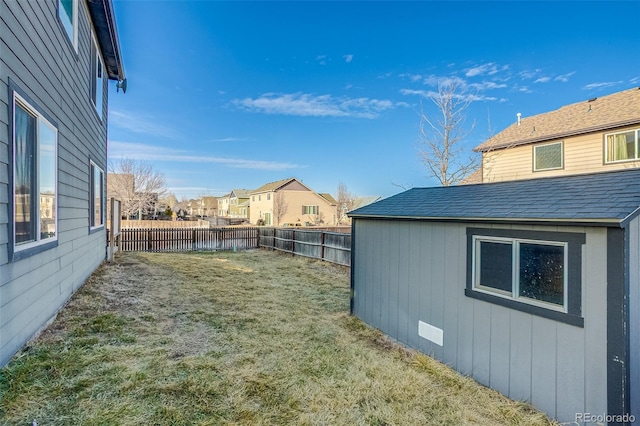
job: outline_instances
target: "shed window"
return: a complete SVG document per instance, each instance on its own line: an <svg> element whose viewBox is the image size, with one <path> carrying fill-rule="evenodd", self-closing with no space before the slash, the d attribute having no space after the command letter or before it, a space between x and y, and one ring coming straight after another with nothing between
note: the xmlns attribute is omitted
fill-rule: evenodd
<svg viewBox="0 0 640 426"><path fill-rule="evenodd" d="M632 161L640 159L640 129L610 134L605 135L605 162L609 163L616 162Z"/></svg>
<svg viewBox="0 0 640 426"><path fill-rule="evenodd" d="M539 171L559 169L563 168L563 146L562 142L556 142L556 143L534 146L534 171Z"/></svg>
<svg viewBox="0 0 640 426"><path fill-rule="evenodd" d="M14 97L13 112L13 216L15 253L57 239L57 160L58 134L56 126L49 121L34 107L16 93Z"/></svg>
<svg viewBox="0 0 640 426"><path fill-rule="evenodd" d="M472 297L581 326L583 322L581 315L581 246L585 239L584 234L572 233L539 232L519 230L481 229L468 228L468 270L466 295Z"/></svg>
<svg viewBox="0 0 640 426"><path fill-rule="evenodd" d="M566 257L566 243L502 238L498 239L479 236L474 236L474 288L479 291L485 291L494 293L498 295L527 303L540 304L551 309L556 309L566 312L565 298L566 280L565 269Z"/></svg>

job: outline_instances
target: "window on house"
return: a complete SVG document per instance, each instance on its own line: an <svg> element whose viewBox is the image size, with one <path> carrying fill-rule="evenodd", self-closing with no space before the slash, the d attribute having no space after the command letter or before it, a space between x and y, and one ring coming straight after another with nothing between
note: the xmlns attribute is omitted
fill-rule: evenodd
<svg viewBox="0 0 640 426"><path fill-rule="evenodd" d="M255 202L255 196L256 195L252 196L252 201Z"/></svg>
<svg viewBox="0 0 640 426"><path fill-rule="evenodd" d="M267 193L266 198L267 196L267 200L270 200L271 198L270 193Z"/></svg>
<svg viewBox="0 0 640 426"><path fill-rule="evenodd" d="M264 213L264 219L265 225L270 226L272 224L271 217L271 213Z"/></svg>
<svg viewBox="0 0 640 426"><path fill-rule="evenodd" d="M91 98L93 103L100 118L102 119L103 115L103 104L104 82L104 64L94 36L91 46L91 91Z"/></svg>
<svg viewBox="0 0 640 426"><path fill-rule="evenodd" d="M538 171L560 169L563 167L563 146L562 142L558 142L554 143L534 146L534 171Z"/></svg>
<svg viewBox="0 0 640 426"><path fill-rule="evenodd" d="M616 162L631 161L640 159L640 129L610 134L605 135L605 162L609 163Z"/></svg>
<svg viewBox="0 0 640 426"><path fill-rule="evenodd" d="M468 276L465 295L531 313L582 326L581 309L581 246L585 240L584 234L574 233L489 229L471 229L467 230L468 238Z"/></svg>
<svg viewBox="0 0 640 426"><path fill-rule="evenodd" d="M316 215L318 214L319 206L315 205L316 206L303 206L302 209L302 214Z"/></svg>
<svg viewBox="0 0 640 426"><path fill-rule="evenodd" d="M94 163L90 161L90 197L91 201L90 224L90 228L97 228L104 225L104 171Z"/></svg>
<svg viewBox="0 0 640 426"><path fill-rule="evenodd" d="M13 215L15 252L52 241L57 240L57 128L31 105L18 95L14 93L13 114L13 195L14 207Z"/></svg>
<svg viewBox="0 0 640 426"><path fill-rule="evenodd" d="M258 201L261 201L261 195L258 196Z"/></svg>
<svg viewBox="0 0 640 426"><path fill-rule="evenodd" d="M78 19L77 12L77 0L58 0L58 16L74 48L77 50L77 29L78 25L77 20Z"/></svg>

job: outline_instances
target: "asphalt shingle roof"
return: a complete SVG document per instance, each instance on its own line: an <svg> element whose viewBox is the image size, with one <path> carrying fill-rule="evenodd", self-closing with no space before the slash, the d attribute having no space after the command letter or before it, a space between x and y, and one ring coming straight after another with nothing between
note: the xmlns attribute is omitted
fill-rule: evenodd
<svg viewBox="0 0 640 426"><path fill-rule="evenodd" d="M490 183L479 185L464 185L444 187L414 188L350 212L351 217L374 217L469 221L474 220L520 221L582 223L605 223L619 225L626 219L636 215L640 209L640 168L612 172Z"/></svg>
<svg viewBox="0 0 640 426"><path fill-rule="evenodd" d="M562 138L575 135L607 130L640 123L640 88L631 89L592 99L564 106L556 110L545 113L527 117L523 115L519 126L516 122L478 146L474 148L474 151L484 152L497 149Z"/></svg>

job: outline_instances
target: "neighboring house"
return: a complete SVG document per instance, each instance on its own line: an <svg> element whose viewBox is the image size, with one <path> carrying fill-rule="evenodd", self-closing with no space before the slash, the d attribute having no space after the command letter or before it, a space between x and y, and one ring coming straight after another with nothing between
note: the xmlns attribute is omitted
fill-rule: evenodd
<svg viewBox="0 0 640 426"><path fill-rule="evenodd" d="M250 222L254 224L262 223L268 226L280 226L284 224L315 225L336 225L336 201L328 194L322 195L315 192L294 177L282 180L269 183L251 192L250 197L251 214Z"/></svg>
<svg viewBox="0 0 640 426"><path fill-rule="evenodd" d="M125 80L124 72L111 0L20 1L0 0L0 157L0 365L4 365L23 344L46 325L106 257L105 203L105 173L107 161L107 80Z"/></svg>
<svg viewBox="0 0 640 426"><path fill-rule="evenodd" d="M347 215L350 210L354 210L361 207L371 204L378 201L383 198L380 196L362 196L353 198L350 209L346 202L339 206L337 206L338 211L338 215L340 215L340 223L348 225L352 222Z"/></svg>
<svg viewBox="0 0 640 426"><path fill-rule="evenodd" d="M223 217L238 218L242 218L249 219L249 205L248 205L250 190L244 189L233 189L230 193L223 196L218 199L218 214Z"/></svg>
<svg viewBox="0 0 640 426"><path fill-rule="evenodd" d="M482 182L489 182L597 172L640 167L640 88L635 88L565 106L557 110L529 117L519 117L515 123L478 146L474 150L482 154Z"/></svg>
<svg viewBox="0 0 640 426"><path fill-rule="evenodd" d="M514 399L526 401L561 422L575 422L577 413L633 414L640 419L640 169L451 187L415 188L351 212L352 223L352 313L402 343L431 356Z"/></svg>

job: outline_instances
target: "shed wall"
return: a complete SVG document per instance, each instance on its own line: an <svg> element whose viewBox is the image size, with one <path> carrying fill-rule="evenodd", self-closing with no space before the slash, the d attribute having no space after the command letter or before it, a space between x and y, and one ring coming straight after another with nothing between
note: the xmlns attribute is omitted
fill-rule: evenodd
<svg viewBox="0 0 640 426"><path fill-rule="evenodd" d="M636 419L640 419L640 218L637 217L628 224L627 233L628 242L629 284L629 352L630 398L630 414L634 415Z"/></svg>
<svg viewBox="0 0 640 426"><path fill-rule="evenodd" d="M105 258L106 233L104 228L89 233L89 160L93 161L106 172L106 114L107 94L105 89L102 104L105 120L100 120L90 97L91 74L90 69L91 25L84 0L78 1L78 49L76 53L57 17L57 1L22 2L0 0L0 365L5 364L13 354L51 318ZM9 147L12 142L9 132L10 110L12 106L11 94L8 89L9 79L35 103L41 112L48 115L58 125L58 246L18 261L10 261L8 254L12 230L9 177L12 172Z"/></svg>
<svg viewBox="0 0 640 426"><path fill-rule="evenodd" d="M605 229L587 228L482 225L417 221L371 220L356 218L354 228L354 258L353 262L354 314L369 324L405 344L431 356L514 399L527 401L560 421L574 421L576 412L607 413L607 379L606 254L607 234ZM582 306L584 329L465 296L466 276L467 226L586 233L586 243L582 249ZM438 345L418 335L419 320L442 330L443 346Z"/></svg>

